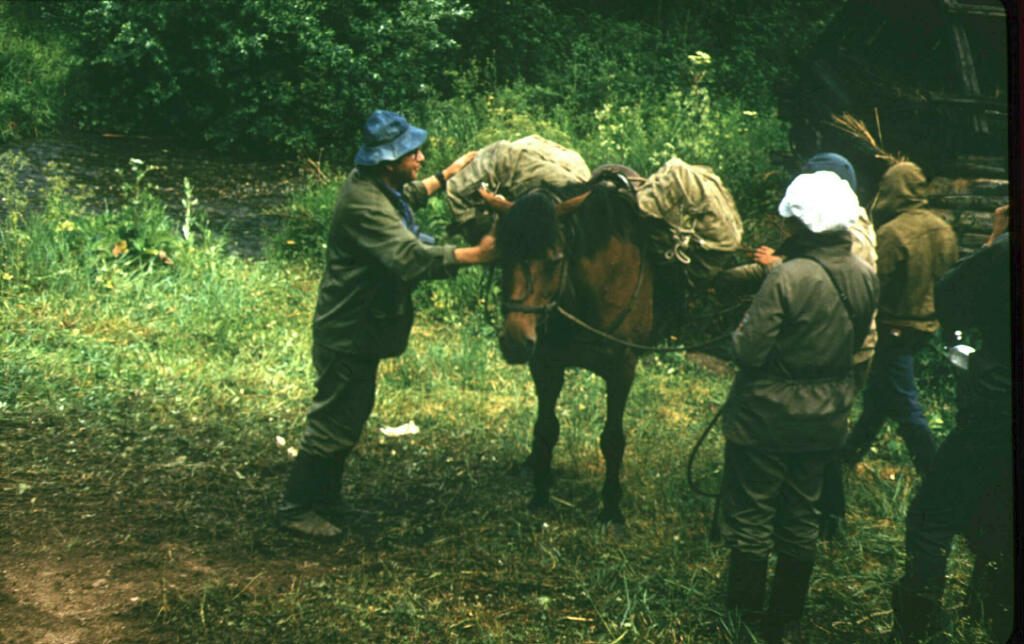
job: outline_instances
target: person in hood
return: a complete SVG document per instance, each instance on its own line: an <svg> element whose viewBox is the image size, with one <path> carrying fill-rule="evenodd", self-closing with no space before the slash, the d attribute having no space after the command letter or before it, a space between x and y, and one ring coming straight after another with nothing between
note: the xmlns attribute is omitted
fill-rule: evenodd
<svg viewBox="0 0 1024 644"><path fill-rule="evenodd" d="M819 171L795 177L778 208L789 236L778 250L787 259L768 273L731 340L739 369L723 411L723 433L726 439L724 474L720 496L722 538L730 550L726 584L726 608L738 611L742 619L757 622L766 642L777 643L797 624L807 597L815 556L819 525L815 506L821 492L825 465L836 456L846 434L848 413L857 392L852 357L863 346L878 299L878 279L869 266L852 255L849 228L858 217L860 206L851 186L832 171ZM778 556L773 586L764 611L768 557L774 551Z"/></svg>
<svg viewBox="0 0 1024 644"><path fill-rule="evenodd" d="M878 275L882 286L877 320L879 337L865 390L862 413L851 431L844 449L844 460L851 465L861 461L887 419L895 421L897 431L907 446L919 476L927 472L936 451L936 443L919 402L914 373L914 357L939 327L933 296L935 282L958 258L958 246L955 233L948 223L926 208L926 179L920 168L912 162L901 162L892 166L883 176L870 213L878 229Z"/></svg>
<svg viewBox="0 0 1024 644"><path fill-rule="evenodd" d="M280 527L306 537L331 538L341 534L340 488L344 463L356 444L374 405L377 367L381 359L402 354L407 344L413 320L411 293L421 279L453 277L458 267L492 261L496 254L493 235L484 235L476 246L463 248L439 244L417 226L413 212L474 157L468 152L439 173L419 180L418 173L425 158L421 148L428 134L396 113L378 109L370 116L362 130L362 145L355 158L356 166L340 188L328 234L326 265L319 289L313 324L313 358L316 371L316 389L298 456L294 460L276 516Z"/></svg>

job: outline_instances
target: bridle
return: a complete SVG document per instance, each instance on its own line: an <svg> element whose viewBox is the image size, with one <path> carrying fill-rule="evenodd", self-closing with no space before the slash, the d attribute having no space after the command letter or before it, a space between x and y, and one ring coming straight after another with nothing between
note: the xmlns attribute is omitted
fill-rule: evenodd
<svg viewBox="0 0 1024 644"><path fill-rule="evenodd" d="M522 271L526 281L527 293L522 299L503 299L501 303L502 314L506 315L511 312L539 315L538 325L544 323L551 312L560 307L560 303L566 291L569 280L568 274L569 262L564 252L558 257L559 265L559 281L556 293L549 302L541 305L527 305L522 303L533 294L534 286L529 264L525 259L521 263Z"/></svg>

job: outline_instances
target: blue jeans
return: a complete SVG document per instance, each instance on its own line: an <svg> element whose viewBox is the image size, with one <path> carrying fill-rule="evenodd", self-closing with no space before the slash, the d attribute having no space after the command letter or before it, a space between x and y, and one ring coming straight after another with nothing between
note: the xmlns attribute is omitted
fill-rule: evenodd
<svg viewBox="0 0 1024 644"><path fill-rule="evenodd" d="M922 475L928 470L936 450L936 443L920 405L914 375L914 355L927 342L929 335L922 332L903 329L899 336L892 335L887 329L879 328L879 339L864 393L862 413L847 438L845 451L849 456L848 461L858 461L875 440L886 420L891 419L897 424L897 432L906 444L918 473Z"/></svg>

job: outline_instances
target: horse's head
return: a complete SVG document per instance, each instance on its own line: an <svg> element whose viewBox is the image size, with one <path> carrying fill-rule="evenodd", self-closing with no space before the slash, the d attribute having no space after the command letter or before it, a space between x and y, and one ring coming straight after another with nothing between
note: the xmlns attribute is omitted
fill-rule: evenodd
<svg viewBox="0 0 1024 644"><path fill-rule="evenodd" d="M569 277L564 234L559 215L567 210L569 202L557 205L552 195L544 191L535 191L520 198L498 220L495 233L501 259L504 324L499 340L503 356L509 363L518 364L526 362L531 358L537 341L538 329L557 306L559 298L568 286Z"/></svg>

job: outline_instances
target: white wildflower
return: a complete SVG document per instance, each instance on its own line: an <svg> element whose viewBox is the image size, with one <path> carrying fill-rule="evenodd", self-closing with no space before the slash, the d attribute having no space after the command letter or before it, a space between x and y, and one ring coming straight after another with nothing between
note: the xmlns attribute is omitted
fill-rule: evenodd
<svg viewBox="0 0 1024 644"><path fill-rule="evenodd" d="M712 63L710 55L703 51L699 50L694 53L689 55L687 57L691 64L698 66L706 66Z"/></svg>

